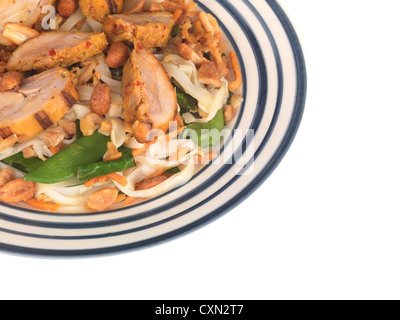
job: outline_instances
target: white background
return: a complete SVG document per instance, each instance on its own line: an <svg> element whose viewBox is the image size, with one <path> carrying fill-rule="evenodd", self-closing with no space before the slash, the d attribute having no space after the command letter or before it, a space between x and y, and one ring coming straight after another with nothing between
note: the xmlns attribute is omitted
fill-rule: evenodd
<svg viewBox="0 0 400 320"><path fill-rule="evenodd" d="M114 256L83 259L40 259L0 253L0 299L291 299L400 299L400 142L399 76L400 72L400 4L398 0L280 0L295 26L302 41L307 61L308 75L308 98L304 118L295 142L279 167L265 184L243 204L219 220L182 238L148 249Z"/></svg>

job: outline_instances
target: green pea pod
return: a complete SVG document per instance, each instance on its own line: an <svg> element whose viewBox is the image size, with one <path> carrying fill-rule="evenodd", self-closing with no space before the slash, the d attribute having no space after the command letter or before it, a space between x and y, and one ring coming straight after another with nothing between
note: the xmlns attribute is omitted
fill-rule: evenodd
<svg viewBox="0 0 400 320"><path fill-rule="evenodd" d="M22 152L19 153L12 156L2 160L2 162L23 172L27 173L37 168L44 163L43 162L43 161L38 158L25 159Z"/></svg>
<svg viewBox="0 0 400 320"><path fill-rule="evenodd" d="M78 178L82 181L90 180L90 179L116 172L121 172L131 168L136 165L132 154L132 149L123 147L118 150L124 155L120 159L113 161L105 162L103 161L80 166L77 171Z"/></svg>
<svg viewBox="0 0 400 320"><path fill-rule="evenodd" d="M83 137L79 139L74 143L65 148L55 155L46 161L40 166L26 175L25 177L25 181L31 181L46 184L52 184L64 181L75 176L78 167L98 161L102 159L107 150L107 144L111 139L97 132L96 132L91 136Z"/></svg>

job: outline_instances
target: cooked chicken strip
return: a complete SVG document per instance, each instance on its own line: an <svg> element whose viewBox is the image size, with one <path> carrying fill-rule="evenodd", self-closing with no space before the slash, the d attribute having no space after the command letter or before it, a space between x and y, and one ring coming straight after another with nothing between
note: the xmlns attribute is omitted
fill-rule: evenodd
<svg viewBox="0 0 400 320"><path fill-rule="evenodd" d="M110 42L128 41L128 42L133 43L135 39L141 42L146 48L159 47L166 47L174 24L173 15L167 12L158 12L156 13L149 13L126 15L114 15L108 16L103 25L103 30L106 34Z"/></svg>
<svg viewBox="0 0 400 320"><path fill-rule="evenodd" d="M171 80L161 63L140 43L135 43L135 48L128 63L125 66L122 79L124 96L124 107L126 110L126 117L128 121L136 121L142 124L148 125L153 129L159 129L165 132L169 129L169 122L175 119L177 112L177 99L175 90L171 83ZM143 137L135 132L136 138L143 143Z"/></svg>
<svg viewBox="0 0 400 320"><path fill-rule="evenodd" d="M29 27L33 27L34 28L42 16L42 10L44 6L49 5L54 5L56 0L1 0L0 11L0 45L12 45L13 43L7 39L2 36L4 23L5 24L9 22L16 23L21 23Z"/></svg>
<svg viewBox="0 0 400 320"><path fill-rule="evenodd" d="M32 70L43 71L55 67L67 67L74 64L88 59L93 56L102 52L108 45L105 34L101 33L67 32L46 32L37 37L30 40L17 48L8 61L5 69L16 71L27 71Z"/></svg>
<svg viewBox="0 0 400 320"><path fill-rule="evenodd" d="M113 14L121 13L124 5L123 0L79 0L79 4L81 9L83 13L86 17L97 21L103 23L108 15Z"/></svg>
<svg viewBox="0 0 400 320"><path fill-rule="evenodd" d="M63 117L79 98L79 95L72 82L68 70L60 68L57 68L29 78L22 82L19 92L4 92L0 93L0 137L6 138L15 134L22 140L27 140L34 137L51 126Z"/></svg>

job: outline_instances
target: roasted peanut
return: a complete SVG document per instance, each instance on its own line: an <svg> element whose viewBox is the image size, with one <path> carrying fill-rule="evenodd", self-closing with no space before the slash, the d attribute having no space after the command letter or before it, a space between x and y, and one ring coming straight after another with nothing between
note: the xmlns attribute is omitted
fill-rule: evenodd
<svg viewBox="0 0 400 320"><path fill-rule="evenodd" d="M94 89L91 99L91 105L90 105L92 112L93 112L101 116L105 115L110 109L111 105L111 95L109 86L106 84L104 84L98 83Z"/></svg>
<svg viewBox="0 0 400 320"><path fill-rule="evenodd" d="M80 120L80 129L83 135L85 136L89 136L93 135L96 129L93 121L87 117L85 117Z"/></svg>
<svg viewBox="0 0 400 320"><path fill-rule="evenodd" d="M128 59L130 54L130 50L129 49L124 43L120 42L116 42L111 45L106 60L107 65L111 68L119 68L125 65L125 64Z"/></svg>
<svg viewBox="0 0 400 320"><path fill-rule="evenodd" d="M119 152L115 145L111 142L108 142L107 146L107 150L109 154L109 156L103 160L107 162L109 161L113 161L121 158L124 155L120 152Z"/></svg>
<svg viewBox="0 0 400 320"><path fill-rule="evenodd" d="M136 184L135 189L135 190L139 191L142 190L146 190L154 187L162 183L171 177L174 174L170 174L166 173L159 176L149 178L143 181Z"/></svg>
<svg viewBox="0 0 400 320"><path fill-rule="evenodd" d="M65 138L63 134L59 132L48 131L48 132L43 133L43 138L45 142L47 147L49 148L58 146L64 139Z"/></svg>
<svg viewBox="0 0 400 320"><path fill-rule="evenodd" d="M101 126L101 130L105 132L111 132L113 127L112 123L109 121L102 121Z"/></svg>
<svg viewBox="0 0 400 320"><path fill-rule="evenodd" d="M37 157L37 153L35 151L32 146L28 147L23 150L23 156L25 159L29 159Z"/></svg>
<svg viewBox="0 0 400 320"><path fill-rule="evenodd" d="M118 189L112 188L104 188L90 195L87 201L87 205L91 210L98 211L104 211L108 209L116 203L118 198Z"/></svg>
<svg viewBox="0 0 400 320"><path fill-rule="evenodd" d="M0 139L0 152L6 149L14 146L18 141L18 137L15 135L13 135L5 139Z"/></svg>
<svg viewBox="0 0 400 320"><path fill-rule="evenodd" d="M28 181L26 181L22 178L20 179L13 180L9 182L4 186L0 188L0 201L10 204L14 204L22 201L26 201L34 197L35 191L35 183Z"/></svg>
<svg viewBox="0 0 400 320"><path fill-rule="evenodd" d="M223 112L225 123L232 121L235 115L235 111L232 105L228 105L224 107Z"/></svg>
<svg viewBox="0 0 400 320"><path fill-rule="evenodd" d="M75 135L77 131L76 124L77 123L71 122L66 121L61 124L61 128L65 131L66 134L71 135Z"/></svg>
<svg viewBox="0 0 400 320"><path fill-rule="evenodd" d="M24 77L25 76L21 73L16 71L12 71L4 74L0 81L0 92L11 90L17 87L23 81Z"/></svg>
<svg viewBox="0 0 400 320"><path fill-rule="evenodd" d="M0 175L0 187L2 187L4 186L11 181L15 179L15 175L13 171L7 168L3 168Z"/></svg>
<svg viewBox="0 0 400 320"><path fill-rule="evenodd" d="M58 12L61 16L66 18L69 17L77 11L77 5L76 0L59 0L57 8Z"/></svg>

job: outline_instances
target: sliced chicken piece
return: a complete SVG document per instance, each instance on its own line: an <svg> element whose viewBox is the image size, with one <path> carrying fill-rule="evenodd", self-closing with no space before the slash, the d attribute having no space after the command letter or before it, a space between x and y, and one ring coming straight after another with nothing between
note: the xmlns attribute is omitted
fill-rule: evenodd
<svg viewBox="0 0 400 320"><path fill-rule="evenodd" d="M131 55L130 59L127 63L124 68L122 83L123 85L125 116L128 121L136 122L144 125L134 126L137 128L159 129L165 132L169 129L169 122L174 120L178 111L177 106L177 99L175 90L171 83L171 80L161 63L140 43L135 43L135 48ZM139 132L135 132L135 136L139 142L144 143L147 139Z"/></svg>
<svg viewBox="0 0 400 320"><path fill-rule="evenodd" d="M103 25L103 30L106 34L110 42L128 41L128 42L133 43L135 39L141 42L146 48L159 47L163 47L167 46L170 35L175 22L174 23L173 15L167 12L158 12L156 13L149 13L126 15L114 15L108 16Z"/></svg>
<svg viewBox="0 0 400 320"><path fill-rule="evenodd" d="M16 71L26 71L33 70L42 71L56 67L67 67L74 64L88 59L104 51L109 44L104 33L65 32L57 32L46 32L37 37L30 40L17 48L8 61L6 69Z"/></svg>
<svg viewBox="0 0 400 320"><path fill-rule="evenodd" d="M79 0L79 4L83 14L88 18L98 21L98 22L103 23L107 16L114 14L121 13L123 9L124 1L122 0Z"/></svg>
<svg viewBox="0 0 400 320"><path fill-rule="evenodd" d="M61 119L76 102L80 97L72 82L69 71L61 68L57 68L32 77L23 81L19 92L0 92L0 137L6 138L15 134L22 141L29 140L48 128Z"/></svg>
<svg viewBox="0 0 400 320"><path fill-rule="evenodd" d="M56 0L1 0L0 11L0 45L4 45L8 46L14 44L9 40L2 36L4 24L11 22L12 23L21 23L29 27L34 28L39 23L42 16L42 10L44 6L49 5L54 5Z"/></svg>

